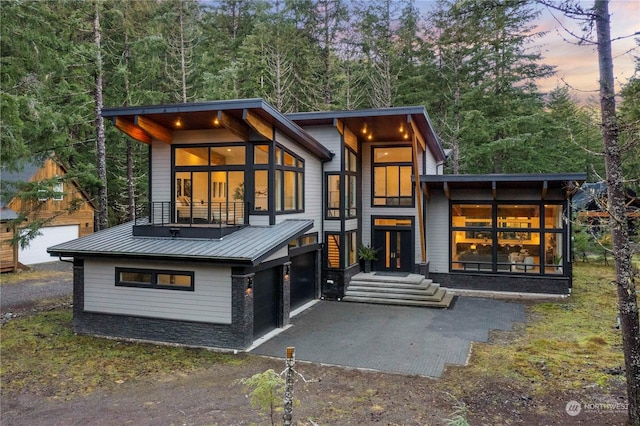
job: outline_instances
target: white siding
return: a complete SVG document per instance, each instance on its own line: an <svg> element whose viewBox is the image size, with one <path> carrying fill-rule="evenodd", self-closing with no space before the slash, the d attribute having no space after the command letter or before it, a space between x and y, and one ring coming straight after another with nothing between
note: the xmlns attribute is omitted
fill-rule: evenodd
<svg viewBox="0 0 640 426"><path fill-rule="evenodd" d="M324 223L324 231L327 232L340 232L341 230L340 224L340 220L326 220Z"/></svg>
<svg viewBox="0 0 640 426"><path fill-rule="evenodd" d="M345 231L347 231L356 230L358 227L358 220L356 219L349 219L345 220Z"/></svg>
<svg viewBox="0 0 640 426"><path fill-rule="evenodd" d="M425 160L426 174L438 174L438 170L437 163L434 157L429 149L425 152L426 162ZM421 173L422 171L422 167L421 169Z"/></svg>
<svg viewBox="0 0 640 426"><path fill-rule="evenodd" d="M284 246L268 257L261 262L261 263L265 263L274 260L284 258L288 256L288 246Z"/></svg>
<svg viewBox="0 0 640 426"><path fill-rule="evenodd" d="M249 224L252 226L268 226L269 224L269 216L267 215L250 215L249 220Z"/></svg>
<svg viewBox="0 0 640 426"><path fill-rule="evenodd" d="M151 156L151 173L152 177L151 188L151 197L153 202L167 201L171 201L171 145L155 139L152 141Z"/></svg>
<svg viewBox="0 0 640 426"><path fill-rule="evenodd" d="M92 260L85 260L85 269L84 310L94 312L201 322L231 324L231 271L229 267L207 266L197 264L162 262L147 262ZM194 272L194 291L166 290L115 286L115 267L173 270Z"/></svg>
<svg viewBox="0 0 640 426"><path fill-rule="evenodd" d="M449 205L448 201L444 195L440 193L435 193L427 205L428 219L426 226L426 237L429 266L430 272L439 273L448 273L449 269Z"/></svg>
<svg viewBox="0 0 640 426"><path fill-rule="evenodd" d="M335 127L331 126L308 126L303 129L307 132L330 151L334 154L334 156L331 161L326 163L324 168L325 172L331 172L340 171L340 167L342 154L341 141L341 135Z"/></svg>

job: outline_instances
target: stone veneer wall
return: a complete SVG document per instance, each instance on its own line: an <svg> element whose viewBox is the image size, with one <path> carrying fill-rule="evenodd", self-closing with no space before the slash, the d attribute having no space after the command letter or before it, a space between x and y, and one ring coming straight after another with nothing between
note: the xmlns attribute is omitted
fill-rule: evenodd
<svg viewBox="0 0 640 426"><path fill-rule="evenodd" d="M135 339L182 344L192 346L202 346L229 349L245 349L253 343L253 294L246 291L248 279L255 274L232 275L232 324L216 324L129 316L86 312L84 310L84 261L77 258L74 262L73 319L74 331L79 334L88 334L131 339Z"/></svg>
<svg viewBox="0 0 640 426"><path fill-rule="evenodd" d="M437 273L429 273L428 277L443 287L457 289L509 292L557 294L569 294L571 286L571 281L569 277L529 276L523 274L518 276L502 274L471 274L453 273L449 274Z"/></svg>

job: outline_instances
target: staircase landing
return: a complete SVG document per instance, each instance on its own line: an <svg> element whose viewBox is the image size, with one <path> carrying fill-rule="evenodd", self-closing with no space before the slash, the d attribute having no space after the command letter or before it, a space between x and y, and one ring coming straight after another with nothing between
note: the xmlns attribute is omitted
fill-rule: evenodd
<svg viewBox="0 0 640 426"><path fill-rule="evenodd" d="M374 273L359 273L353 277L345 292L343 301L367 303L443 308L447 308L451 305L454 296L445 289L419 274L410 274L406 276L385 274L378 274Z"/></svg>

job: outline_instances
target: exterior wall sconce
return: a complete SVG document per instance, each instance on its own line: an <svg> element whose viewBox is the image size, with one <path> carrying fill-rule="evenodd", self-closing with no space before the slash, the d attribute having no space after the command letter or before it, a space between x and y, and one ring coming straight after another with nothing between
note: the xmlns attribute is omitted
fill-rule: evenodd
<svg viewBox="0 0 640 426"><path fill-rule="evenodd" d="M247 286L245 292L246 295L251 295L253 290L252 291L253 285L253 279L252 277L248 277L246 280L246 284Z"/></svg>
<svg viewBox="0 0 640 426"><path fill-rule="evenodd" d="M284 266L284 276L288 281L290 274L290 266L291 265L287 264L285 265Z"/></svg>

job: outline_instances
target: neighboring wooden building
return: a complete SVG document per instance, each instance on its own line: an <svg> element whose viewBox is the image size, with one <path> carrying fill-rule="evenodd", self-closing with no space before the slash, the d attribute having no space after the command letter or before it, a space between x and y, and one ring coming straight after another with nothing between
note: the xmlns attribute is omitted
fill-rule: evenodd
<svg viewBox="0 0 640 426"><path fill-rule="evenodd" d="M2 211L2 272L14 270L21 264L26 265L56 260L46 252L47 247L91 234L94 230L94 218L95 206L84 191L72 180L63 178L68 174L66 168L51 157L41 161L31 161L26 163L22 169L16 172L2 171L3 194L0 207ZM14 227L20 229L35 221L44 221L45 225L41 227L38 235L24 248L17 248L9 244L14 235ZM24 184L42 182L42 196L24 201L17 193ZM22 223L16 223L19 213L24 214L26 220ZM70 213L69 209L75 205L79 206Z"/></svg>

